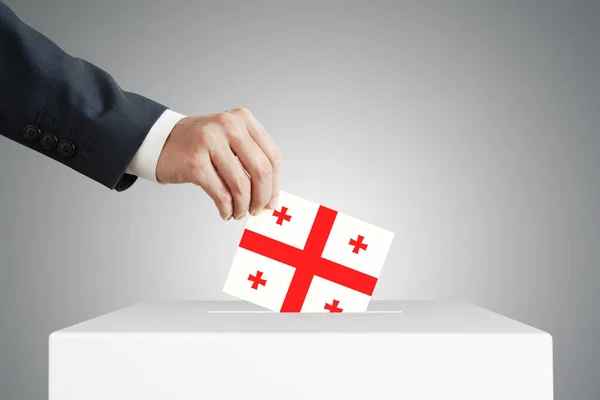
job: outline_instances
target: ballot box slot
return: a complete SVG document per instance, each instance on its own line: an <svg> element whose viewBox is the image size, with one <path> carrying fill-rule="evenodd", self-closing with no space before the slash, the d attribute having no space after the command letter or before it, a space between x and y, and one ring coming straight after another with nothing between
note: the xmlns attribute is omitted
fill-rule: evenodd
<svg viewBox="0 0 600 400"><path fill-rule="evenodd" d="M238 311L234 310L207 310L207 313L212 314L279 314L279 312L268 310L242 310ZM371 311L361 312L335 313L331 314L338 315L358 315L381 314L403 314L404 312L400 310L375 310ZM316 312L311 313L280 313L283 314L294 314L327 315L330 313Z"/></svg>

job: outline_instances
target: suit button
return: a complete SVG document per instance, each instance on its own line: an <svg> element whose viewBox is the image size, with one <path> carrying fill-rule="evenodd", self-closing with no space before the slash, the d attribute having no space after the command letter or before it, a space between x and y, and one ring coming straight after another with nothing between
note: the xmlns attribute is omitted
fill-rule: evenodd
<svg viewBox="0 0 600 400"><path fill-rule="evenodd" d="M57 150L58 154L64 158L68 158L72 156L75 152L75 146L71 141L67 140L62 140L59 144L58 142Z"/></svg>
<svg viewBox="0 0 600 400"><path fill-rule="evenodd" d="M44 133L40 141L41 146L45 149L47 150L51 150L55 148L57 144L58 140L55 135L54 135L50 133Z"/></svg>
<svg viewBox="0 0 600 400"><path fill-rule="evenodd" d="M23 135L27 140L32 141L38 139L41 133L39 128L37 126L33 125L27 125L23 130Z"/></svg>

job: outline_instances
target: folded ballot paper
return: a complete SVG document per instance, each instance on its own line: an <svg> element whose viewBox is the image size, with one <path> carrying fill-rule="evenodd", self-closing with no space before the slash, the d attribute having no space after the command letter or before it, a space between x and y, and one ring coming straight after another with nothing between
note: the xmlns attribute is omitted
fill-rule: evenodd
<svg viewBox="0 0 600 400"><path fill-rule="evenodd" d="M276 312L366 312L394 236L393 233L329 208L282 191L279 197L279 207L275 210L264 209L259 215L249 217L223 289L225 293Z"/></svg>

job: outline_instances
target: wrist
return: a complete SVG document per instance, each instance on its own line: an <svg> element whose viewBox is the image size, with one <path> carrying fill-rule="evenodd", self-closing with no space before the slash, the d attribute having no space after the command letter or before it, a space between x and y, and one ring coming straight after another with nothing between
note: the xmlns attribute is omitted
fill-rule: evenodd
<svg viewBox="0 0 600 400"><path fill-rule="evenodd" d="M126 172L150 181L158 182L157 171L158 163L166 142L177 123L182 120L185 116L174 111L167 109L158 119L152 127L130 164Z"/></svg>

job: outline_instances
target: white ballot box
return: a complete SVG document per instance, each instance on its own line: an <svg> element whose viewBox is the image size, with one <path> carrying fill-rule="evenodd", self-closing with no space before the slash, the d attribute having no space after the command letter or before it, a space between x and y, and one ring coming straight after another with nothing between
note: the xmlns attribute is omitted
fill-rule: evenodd
<svg viewBox="0 0 600 400"><path fill-rule="evenodd" d="M548 400L553 398L553 356L551 335L542 331L468 303L412 301L372 301L367 312L351 314L341 313L276 313L242 301L202 302L189 301L139 304L51 333L49 341L49 400L397 400L401 399L512 400Z"/></svg>

